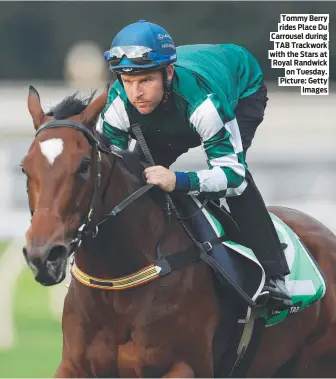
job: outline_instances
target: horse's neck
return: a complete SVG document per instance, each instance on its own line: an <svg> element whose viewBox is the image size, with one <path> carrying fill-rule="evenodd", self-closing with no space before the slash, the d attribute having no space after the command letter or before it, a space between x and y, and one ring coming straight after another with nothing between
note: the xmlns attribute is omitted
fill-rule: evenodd
<svg viewBox="0 0 336 379"><path fill-rule="evenodd" d="M102 224L99 230L97 238L84 244L84 249L79 258L80 264L93 275L114 276L121 276L138 270L151 263L155 260L155 252L156 246L161 236L164 232L165 225L163 212L157 204L150 199L148 195L145 195L127 207L117 216ZM124 169L123 165L118 162L107 188L102 206L103 214L109 213L113 207L119 203L136 190L139 186L133 176Z"/></svg>

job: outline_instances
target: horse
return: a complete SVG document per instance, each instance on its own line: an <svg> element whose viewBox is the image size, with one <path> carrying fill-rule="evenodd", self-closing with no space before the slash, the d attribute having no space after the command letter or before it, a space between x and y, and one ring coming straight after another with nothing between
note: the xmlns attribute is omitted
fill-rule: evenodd
<svg viewBox="0 0 336 379"><path fill-rule="evenodd" d="M31 85L28 97L28 107L36 133L28 152L22 161L22 169L27 178L27 189L31 218L23 253L36 281L45 286L55 285L64 281L69 255L74 251L77 274L72 277L65 299L62 318L63 348L61 360L54 377L214 377L213 340L222 316L214 284L212 268L200 260L162 276L153 263L156 259L158 243L163 257L170 257L183 250L196 248L177 218L172 217L168 226L161 192L157 189L151 189L126 204L122 201L143 188L143 178L129 167L122 152L108 145L96 128L97 119L104 107L108 96L108 88L94 99L79 99L75 95L66 98L46 114L42 109L38 92ZM317 220L299 211L281 207L271 207L270 210L292 228L308 248L323 271L328 283L328 288L324 297L303 311L270 328L266 328L248 373L248 377L271 377L275 376L302 377L334 377L336 372L336 236ZM232 298L223 292L226 309L232 307ZM111 218L105 216L119 204L124 204ZM223 351L229 348L229 338L224 338Z"/></svg>

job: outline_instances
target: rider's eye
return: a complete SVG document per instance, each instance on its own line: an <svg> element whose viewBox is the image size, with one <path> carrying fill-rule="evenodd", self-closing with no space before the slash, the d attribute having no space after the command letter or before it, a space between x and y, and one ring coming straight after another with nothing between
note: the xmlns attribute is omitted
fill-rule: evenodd
<svg viewBox="0 0 336 379"><path fill-rule="evenodd" d="M90 166L90 161L88 160L83 160L81 163L81 164L78 171L79 174L87 174L89 172Z"/></svg>

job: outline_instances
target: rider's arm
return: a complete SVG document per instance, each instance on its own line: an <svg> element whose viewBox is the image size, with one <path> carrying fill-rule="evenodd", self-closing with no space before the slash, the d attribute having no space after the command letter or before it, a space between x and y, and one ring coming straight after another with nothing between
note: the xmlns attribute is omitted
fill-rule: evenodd
<svg viewBox="0 0 336 379"><path fill-rule="evenodd" d="M110 90L107 102L104 110L100 115L96 126L97 130L103 133L107 137L111 144L123 150L127 149L130 138L129 132L128 132L130 125L129 119L126 111L124 102L120 96L117 90L112 87Z"/></svg>
<svg viewBox="0 0 336 379"><path fill-rule="evenodd" d="M208 170L201 170L194 172L187 172L188 178L182 173L177 173L177 189L187 192L202 192L214 197L228 197L240 195L245 189L247 184L245 178L246 166L243 153L241 138L236 118L229 104L220 104L216 95L209 95L206 99L201 102L193 111L190 117L191 126L199 133L202 141L202 146L207 156Z"/></svg>

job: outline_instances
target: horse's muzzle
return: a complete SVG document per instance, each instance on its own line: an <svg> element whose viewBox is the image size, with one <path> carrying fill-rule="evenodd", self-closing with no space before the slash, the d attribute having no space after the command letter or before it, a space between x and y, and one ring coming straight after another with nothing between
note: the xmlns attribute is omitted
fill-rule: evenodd
<svg viewBox="0 0 336 379"><path fill-rule="evenodd" d="M45 248L38 247L32 248L23 247L23 253L25 258L35 277L36 281L45 286L51 286L59 283L64 280L66 271L67 260L69 249L66 245L60 244L56 244Z"/></svg>

